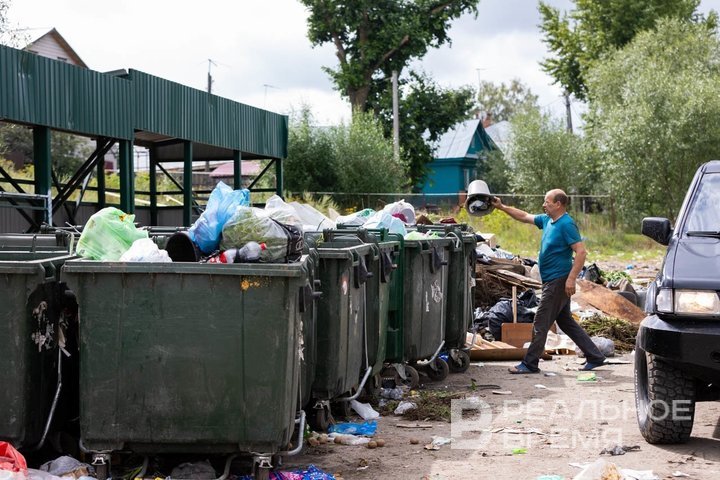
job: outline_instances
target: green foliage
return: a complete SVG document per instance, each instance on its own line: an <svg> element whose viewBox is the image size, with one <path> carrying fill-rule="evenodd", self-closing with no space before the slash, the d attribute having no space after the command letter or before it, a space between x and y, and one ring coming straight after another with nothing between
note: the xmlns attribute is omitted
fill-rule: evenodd
<svg viewBox="0 0 720 480"><path fill-rule="evenodd" d="M52 131L51 152L53 170L60 180L66 179L72 176L80 165L85 161L92 151L92 147L81 137L61 132ZM0 123L0 154L6 154L10 152L18 153L28 158L33 158L33 137L31 129L23 126L4 123Z"/></svg>
<svg viewBox="0 0 720 480"><path fill-rule="evenodd" d="M465 86L457 89L440 87L426 73L411 71L408 77L400 80L399 97L399 139L403 152L403 161L407 167L406 187L421 187L425 182L428 172L427 166L433 159L435 151L433 146L439 138L456 124L468 118L473 107L473 99L474 93L471 87ZM392 88L376 89L369 102L382 124L387 138L392 138L393 119L392 112Z"/></svg>
<svg viewBox="0 0 720 480"><path fill-rule="evenodd" d="M335 163L338 169L338 187L336 191L351 193L372 193L395 192L401 191L405 180L405 174L403 166L394 160L392 142L384 137L382 128L378 122L371 113L356 112L350 124L342 124L331 129L331 134Z"/></svg>
<svg viewBox="0 0 720 480"><path fill-rule="evenodd" d="M704 23L714 28L718 19L714 12L706 18L695 12L701 0L573 0L576 8L567 14L541 1L538 7L542 18L540 28L544 35L544 41L554 55L541 63L543 70L553 77L556 83L580 99L585 99L587 95L586 75L590 68L605 56L626 45L640 32L653 29L659 19L668 17L687 22Z"/></svg>
<svg viewBox="0 0 720 480"><path fill-rule="evenodd" d="M512 169L512 177L510 181L510 190L515 193L530 194L545 194L549 189L562 188L569 194L590 194L595 180L595 176L591 153L586 146L582 138L567 132L562 120L553 118L548 114L535 110L515 116L512 122L512 141L506 153L507 160Z"/></svg>
<svg viewBox="0 0 720 480"><path fill-rule="evenodd" d="M588 136L601 156L604 175L609 193L614 195L621 221L636 223L644 216L665 216L674 220L696 169L700 164L720 156L720 41L715 33L705 26L674 20L664 20L658 23L657 31L642 33L627 47L608 58L591 71L588 82L592 94L587 128Z"/></svg>
<svg viewBox="0 0 720 480"><path fill-rule="evenodd" d="M434 0L358 0L351 2L339 0L299 0L309 9L308 24L308 37L314 46L332 43L335 47L339 65L334 69L326 68L337 89L349 99L355 111L365 111L373 79L381 75L388 77L392 70L402 71L412 60L422 58L428 50L450 42L448 32L451 21L466 13L477 13L478 0L448 0L441 2Z"/></svg>
<svg viewBox="0 0 720 480"><path fill-rule="evenodd" d="M26 34L20 31L9 23L7 13L13 0L0 0L0 45L5 45L17 48L18 47L25 44L29 41Z"/></svg>
<svg viewBox="0 0 720 480"><path fill-rule="evenodd" d="M515 114L538 108L537 101L538 97L532 93L530 89L518 79L514 79L507 85L504 83L497 84L487 81L482 81L479 86L478 99L480 111L488 113L495 123L506 120L510 120Z"/></svg>
<svg viewBox="0 0 720 480"><path fill-rule="evenodd" d="M291 191L334 191L338 181L336 158L333 151L332 137L330 129L320 127L316 125L309 107L304 106L299 113L291 118L288 142L288 157L283 161L284 175L284 187Z"/></svg>

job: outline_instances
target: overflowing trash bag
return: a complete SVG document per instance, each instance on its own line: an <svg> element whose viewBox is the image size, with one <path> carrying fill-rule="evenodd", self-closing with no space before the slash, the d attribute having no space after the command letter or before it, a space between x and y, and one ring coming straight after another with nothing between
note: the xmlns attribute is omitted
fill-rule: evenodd
<svg viewBox="0 0 720 480"><path fill-rule="evenodd" d="M383 211L387 212L395 218L397 218L407 225L414 225L416 222L416 216L414 207L403 199L402 200L386 205L383 209Z"/></svg>
<svg viewBox="0 0 720 480"><path fill-rule="evenodd" d="M342 225L348 227L352 227L361 226L365 224L370 217L376 213L373 209L367 208L356 212L342 216L338 216L335 220L337 225Z"/></svg>
<svg viewBox="0 0 720 480"><path fill-rule="evenodd" d="M488 311L481 314L475 321L476 327L480 328L485 327L496 340L502 340L501 333L503 323L513 323L512 299L502 298L492 307ZM526 290L519 295L517 299L517 323L530 323L534 322L535 310L539 303L534 291L532 290Z"/></svg>
<svg viewBox="0 0 720 480"><path fill-rule="evenodd" d="M149 238L140 238L134 242L128 250L120 257L120 261L125 262L160 262L162 263L173 262L166 250L160 249L154 241Z"/></svg>
<svg viewBox="0 0 720 480"><path fill-rule="evenodd" d="M363 226L368 229L387 229L390 233L401 234L403 237L408 233L402 220L393 216L388 211L379 211L369 216Z"/></svg>
<svg viewBox="0 0 720 480"><path fill-rule="evenodd" d="M211 193L205 210L188 231L188 235L204 254L209 254L218 249L220 238L224 225L235 213L236 208L242 206L246 207L250 205L250 193L248 189L234 190L223 182L219 182Z"/></svg>
<svg viewBox="0 0 720 480"><path fill-rule="evenodd" d="M600 268L594 263L589 266L583 268L579 276L582 279L595 283L603 285L603 274Z"/></svg>
<svg viewBox="0 0 720 480"><path fill-rule="evenodd" d="M94 260L111 261L118 261L121 257L132 245L136 240L149 237L147 231L137 229L134 223L135 216L124 212L114 207L106 207L90 217L84 228L77 245L77 253L82 257Z"/></svg>
<svg viewBox="0 0 720 480"><path fill-rule="evenodd" d="M250 242L264 243L265 247L260 256L260 262L291 262L299 260L302 254L304 243L302 230L294 225L287 225L271 217L269 213L262 209L251 207L238 207L232 217L227 222L222 231L222 240L220 246L222 250L241 247Z"/></svg>

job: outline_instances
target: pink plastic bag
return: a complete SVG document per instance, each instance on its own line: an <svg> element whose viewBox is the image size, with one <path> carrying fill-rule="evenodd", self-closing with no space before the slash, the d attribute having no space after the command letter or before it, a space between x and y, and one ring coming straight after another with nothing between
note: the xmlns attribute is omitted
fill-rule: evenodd
<svg viewBox="0 0 720 480"><path fill-rule="evenodd" d="M27 474L27 464L24 456L17 451L14 447L7 442L0 441L0 470L7 470L13 472L22 472L23 474Z"/></svg>

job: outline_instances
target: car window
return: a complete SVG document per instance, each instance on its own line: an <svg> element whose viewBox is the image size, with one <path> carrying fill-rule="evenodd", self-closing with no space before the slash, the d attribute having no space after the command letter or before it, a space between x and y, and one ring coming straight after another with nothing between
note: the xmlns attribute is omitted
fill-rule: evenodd
<svg viewBox="0 0 720 480"><path fill-rule="evenodd" d="M701 180L698 193L695 198L688 211L687 218L684 231L719 231L720 229L720 195L720 173L706 173Z"/></svg>

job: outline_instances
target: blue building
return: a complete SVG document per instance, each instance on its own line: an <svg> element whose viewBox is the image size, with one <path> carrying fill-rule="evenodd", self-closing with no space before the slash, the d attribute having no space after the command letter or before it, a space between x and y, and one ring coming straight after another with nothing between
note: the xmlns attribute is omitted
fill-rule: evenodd
<svg viewBox="0 0 720 480"><path fill-rule="evenodd" d="M455 194L465 190L469 182L475 179L478 161L485 159L489 151L500 149L484 128L480 119L471 119L457 124L440 138L435 159L428 165L429 173L421 192L428 194Z"/></svg>

